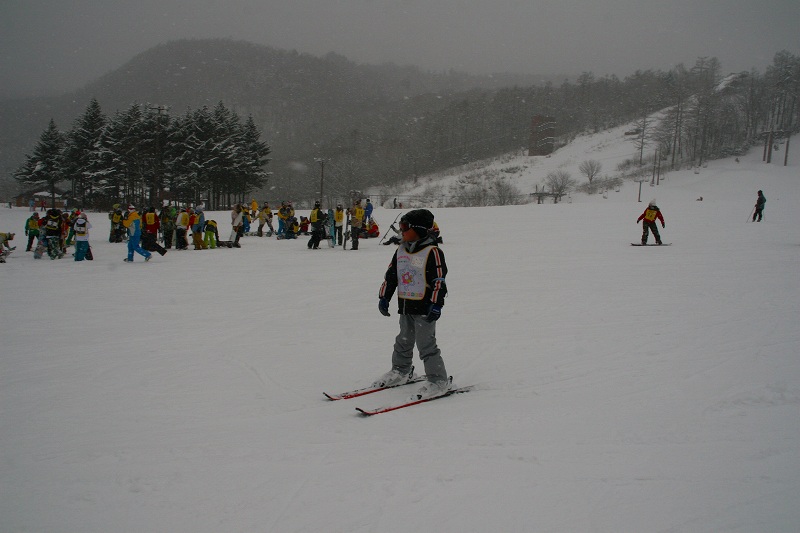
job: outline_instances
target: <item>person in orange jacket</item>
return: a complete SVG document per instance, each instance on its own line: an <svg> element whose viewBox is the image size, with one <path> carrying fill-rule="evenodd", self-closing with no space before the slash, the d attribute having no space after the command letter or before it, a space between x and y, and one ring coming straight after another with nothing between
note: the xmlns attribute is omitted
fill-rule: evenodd
<svg viewBox="0 0 800 533"><path fill-rule="evenodd" d="M643 213L637 220L637 224L643 220L643 231L641 241L642 245L646 245L651 230L656 240L656 245L662 245L662 241L656 224L656 220L660 221L663 229L665 228L665 224L663 216L659 208L656 204L656 200L652 199Z"/></svg>

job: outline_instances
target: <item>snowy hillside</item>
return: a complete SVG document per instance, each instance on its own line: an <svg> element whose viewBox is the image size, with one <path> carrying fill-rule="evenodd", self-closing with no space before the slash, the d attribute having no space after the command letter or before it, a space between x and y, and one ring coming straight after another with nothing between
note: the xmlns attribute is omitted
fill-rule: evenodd
<svg viewBox="0 0 800 533"><path fill-rule="evenodd" d="M800 234L800 166L763 165L758 149L741 159L711 162L706 169L671 173L659 187L646 187L639 204L636 184L574 203L433 210L443 233L450 294L437 328L440 348L457 385L476 385L473 392L370 418L357 417L354 406L373 407L410 393L400 389L348 401L327 402L321 394L363 386L388 369L398 319L377 313L377 291L393 249L366 240L358 251L307 250L305 241L245 238L241 249L171 252L150 262L123 263L124 245L108 243L105 214L92 214L94 262L35 260L22 249L26 209L0 209L0 231L17 230L17 250L0 269L2 341L0 361L0 531L6 532L456 532L619 532L623 531L784 532L798 531L800 483ZM558 157L607 161L632 154L631 145L617 134L562 149ZM673 246L636 248L642 230L635 220L654 196L667 219L662 235ZM745 222L761 188L768 199L764 223ZM386 227L399 212L377 208L376 219ZM223 235L230 230L228 213L216 213ZM531 167L555 162L530 159Z"/></svg>
<svg viewBox="0 0 800 533"><path fill-rule="evenodd" d="M520 194L527 197L531 192L551 190L546 184L546 176L553 171L565 172L580 185L588 180L578 167L587 160L596 161L600 166L599 178L626 178L625 173L619 170L619 165L632 161L638 161L638 152L634 143L634 137L625 134L636 127L633 122L603 132L578 136L567 146L556 150L548 157L529 157L525 149L487 160L473 162L438 173L421 177L414 185L385 196L398 196L402 199L412 198L434 207L464 204L457 201L460 190L474 182L484 187L491 187L496 180L503 179L518 189ZM562 200L566 202L594 202L597 198L573 192L571 196ZM643 159L652 161L653 147L646 146ZM649 163L644 169L648 183L652 176L652 168ZM657 112L650 117L651 121L661 121L664 112ZM662 163L662 175L668 175L669 162ZM606 200L613 196L612 191L601 198ZM622 200L630 201L630 193ZM392 201L387 201L384 205L389 206ZM378 196L376 189L372 194Z"/></svg>

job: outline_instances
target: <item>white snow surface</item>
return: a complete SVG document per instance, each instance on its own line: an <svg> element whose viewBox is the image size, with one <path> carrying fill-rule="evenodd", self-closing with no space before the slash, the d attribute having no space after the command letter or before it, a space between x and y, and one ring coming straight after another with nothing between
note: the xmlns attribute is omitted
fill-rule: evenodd
<svg viewBox="0 0 800 533"><path fill-rule="evenodd" d="M2 286L0 364L0 531L7 532L635 532L796 532L800 527L800 210L799 164L782 167L783 152L767 165L757 148L740 160L711 161L705 169L670 173L658 187L644 186L642 203L637 202L638 184L629 182L605 198L574 195L574 203L433 210L443 232L449 294L436 331L447 367L458 385L475 385L472 392L369 418L358 417L354 407L373 407L408 396L412 386L345 401L328 402L321 394L365 386L387 369L398 325L394 301L391 319L377 313L377 292L395 247L364 240L359 251L307 250L306 242L244 237L241 249L171 252L150 262L123 263L125 244L108 244L105 213L91 213L94 262L35 260L24 249L25 208L0 209L0 231L15 231L17 250L0 269ZM617 130L593 137L592 151L584 140L550 158L519 158L541 180L545 164L575 166L585 159L634 155L632 145ZM635 220L654 196L666 217L665 247L632 247L642 232ZM746 222L761 188L768 199L763 223ZM377 207L374 215L384 230L400 211ZM225 237L230 230L229 212L212 213Z"/></svg>

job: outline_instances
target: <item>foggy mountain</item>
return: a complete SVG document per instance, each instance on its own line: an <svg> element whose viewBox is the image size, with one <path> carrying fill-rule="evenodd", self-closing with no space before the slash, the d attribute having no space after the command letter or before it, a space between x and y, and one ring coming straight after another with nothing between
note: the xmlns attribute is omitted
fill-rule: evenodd
<svg viewBox="0 0 800 533"><path fill-rule="evenodd" d="M80 90L63 96L0 101L0 193L13 193L17 184L9 176L22 162L52 117L61 131L68 131L93 97L98 100L105 114L109 116L136 103L166 106L172 115L182 115L188 108L212 107L220 101L243 118L252 114L264 140L272 149L270 171L281 174L297 167L295 163L312 164L321 147L340 136L351 136L353 131L368 131L371 124L397 113L417 112L442 106L440 94L544 82L540 78L511 75L477 76L455 72L424 72L413 66L381 65L360 65L334 53L321 57L238 41L219 39L175 41L152 48Z"/></svg>

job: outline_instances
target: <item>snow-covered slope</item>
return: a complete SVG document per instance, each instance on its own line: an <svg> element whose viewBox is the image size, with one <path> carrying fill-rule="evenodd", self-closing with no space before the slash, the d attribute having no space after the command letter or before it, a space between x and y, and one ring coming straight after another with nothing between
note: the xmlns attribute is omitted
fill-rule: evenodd
<svg viewBox="0 0 800 533"><path fill-rule="evenodd" d="M304 242L246 237L240 250L171 252L148 263L123 264L124 245L107 243L105 214L92 214L95 262L34 261L18 233L18 249L0 269L2 287L0 358L0 531L181 532L629 531L796 531L800 520L800 332L797 320L800 305L799 166L763 165L756 150L741 160L712 161L706 169L673 173L636 203L638 184L628 183L617 192L569 203L434 211L443 233L450 294L437 329L448 370L460 385L476 385L474 392L371 418L357 417L354 406L373 406L409 393L400 389L349 401L327 402L320 393L364 386L388 368L397 321L377 313L377 290L393 249L366 240L359 251L307 250ZM634 248L642 228L634 222L653 196L666 216L665 247ZM596 139L597 152L579 143L560 152L574 161L630 156L631 146L618 136ZM0 209L0 230L22 230L26 209ZM745 222L761 188L768 199L764 223ZM377 208L376 219L386 227L398 212ZM228 213L216 213L224 235L230 230Z"/></svg>

